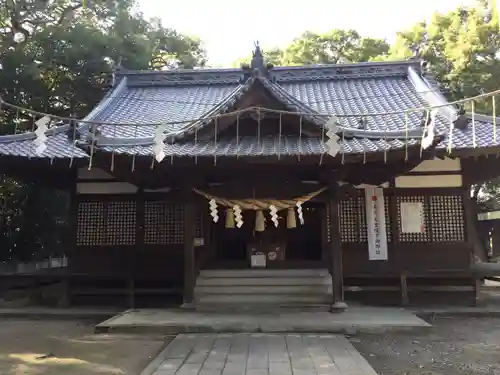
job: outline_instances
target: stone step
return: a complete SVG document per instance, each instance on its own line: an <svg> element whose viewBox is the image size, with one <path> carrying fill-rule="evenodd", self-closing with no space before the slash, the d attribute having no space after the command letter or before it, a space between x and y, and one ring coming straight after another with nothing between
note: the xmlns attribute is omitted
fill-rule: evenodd
<svg viewBox="0 0 500 375"><path fill-rule="evenodd" d="M307 303L261 303L243 304L239 303L235 304L225 303L206 303L195 305L196 311L203 312L228 312L242 314L249 313L253 316L260 314L272 315L276 315L294 313L317 312L327 312L331 311L331 302L315 304Z"/></svg>
<svg viewBox="0 0 500 375"><path fill-rule="evenodd" d="M269 305L294 304L298 305L305 304L326 304L331 303L332 299L331 295L323 294L294 294L290 295L268 294L230 294L232 295L224 294L219 295L213 294L196 296L196 305L205 304L265 304Z"/></svg>
<svg viewBox="0 0 500 375"><path fill-rule="evenodd" d="M196 295L209 294L327 294L331 293L331 286L325 285L277 285L247 286L240 286L236 285L230 286L201 286L197 285L195 288Z"/></svg>
<svg viewBox="0 0 500 375"><path fill-rule="evenodd" d="M227 277L231 278L238 277L245 278L249 277L254 278L270 278L279 278L320 277L324 277L329 276L329 271L326 269L241 269L237 270L201 270L198 276L205 278L222 278Z"/></svg>
<svg viewBox="0 0 500 375"><path fill-rule="evenodd" d="M196 286L292 286L297 285L304 286L308 285L313 286L331 286L331 277L329 276L309 277L234 277L198 277Z"/></svg>

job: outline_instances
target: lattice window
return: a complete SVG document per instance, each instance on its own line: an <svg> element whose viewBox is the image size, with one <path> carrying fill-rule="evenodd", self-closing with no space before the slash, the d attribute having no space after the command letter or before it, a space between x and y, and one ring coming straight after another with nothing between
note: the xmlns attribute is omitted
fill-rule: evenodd
<svg viewBox="0 0 500 375"><path fill-rule="evenodd" d="M144 243L147 245L162 245L183 244L184 240L183 217L184 208L182 203L159 201L146 201L144 213L145 214L144 223ZM195 237L202 237L203 233L202 229L203 225L203 213L198 209L196 217Z"/></svg>
<svg viewBox="0 0 500 375"><path fill-rule="evenodd" d="M103 229L105 225L105 207L104 202L97 201L95 202L80 202L77 209L76 238L76 242L78 246L93 246L102 245L105 241L105 233Z"/></svg>
<svg viewBox="0 0 500 375"><path fill-rule="evenodd" d="M136 228L136 205L135 201L127 201L83 201L78 204L77 215L76 242L77 246L123 246L135 244Z"/></svg>
<svg viewBox="0 0 500 375"><path fill-rule="evenodd" d="M203 213L201 210L197 210L196 214L195 223L195 236L196 238L200 238L203 237Z"/></svg>
<svg viewBox="0 0 500 375"><path fill-rule="evenodd" d="M339 208L341 239L342 242L353 242L366 243L368 234L367 228L366 205L364 191L362 191L359 196L349 198L339 202ZM392 241L392 235L390 218L389 197L384 197L384 208L386 224L386 231L388 243Z"/></svg>
<svg viewBox="0 0 500 375"><path fill-rule="evenodd" d="M325 208L326 234L326 238L328 243L331 242L331 230L330 226L331 224L330 211L328 205Z"/></svg>
<svg viewBox="0 0 500 375"><path fill-rule="evenodd" d="M107 245L134 245L136 236L136 201L113 201L108 203L107 209L106 232Z"/></svg>
<svg viewBox="0 0 500 375"><path fill-rule="evenodd" d="M390 197L384 196L384 208L386 227L386 235L388 243L392 242L391 217L390 219Z"/></svg>
<svg viewBox="0 0 500 375"><path fill-rule="evenodd" d="M430 207L430 217L432 232L432 238L433 242L459 242L464 241L464 216L462 200L462 196L456 195L458 196L433 196L429 197Z"/></svg>
<svg viewBox="0 0 500 375"><path fill-rule="evenodd" d="M431 240L430 235L430 227L428 221L428 215L429 209L426 204L426 200L424 196L397 196L398 220L398 226L400 234L400 242L428 242ZM403 233L401 227L402 229L401 218L401 202L421 202L423 207L422 213L423 233Z"/></svg>
<svg viewBox="0 0 500 375"><path fill-rule="evenodd" d="M172 243L172 241L168 241L169 234L171 227L175 225L171 221L174 213L169 212L167 205L165 201L146 201L144 204L144 245L164 245L168 243ZM182 231L182 221L179 226ZM182 234L179 243L182 243Z"/></svg>
<svg viewBox="0 0 500 375"><path fill-rule="evenodd" d="M366 216L365 211L364 197L360 196L355 197L350 197L339 202L340 237L342 242L367 242Z"/></svg>
<svg viewBox="0 0 500 375"><path fill-rule="evenodd" d="M357 198L358 214L357 212L359 224L358 231L359 229L359 242L362 243L366 243L368 240L367 222L366 211L366 199L364 193L364 191L362 191L362 195L358 196Z"/></svg>

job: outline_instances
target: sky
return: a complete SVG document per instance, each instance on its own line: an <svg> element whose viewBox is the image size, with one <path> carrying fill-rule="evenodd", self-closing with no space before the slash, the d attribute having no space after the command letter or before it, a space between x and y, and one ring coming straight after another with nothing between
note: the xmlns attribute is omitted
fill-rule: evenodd
<svg viewBox="0 0 500 375"><path fill-rule="evenodd" d="M336 28L357 30L361 35L386 39L390 42L394 39L397 31L403 30L424 19L429 19L435 11L445 12L454 9L459 5L467 3L471 0L357 0L251 0L247 1L223 0L179 0L175 1L163 0L139 0L139 8L148 17L160 17L166 27L174 28L180 32L200 37L203 41L208 54L210 65L216 67L230 67L236 59L250 55L253 49L254 41L258 40L263 49L276 46L283 47L305 31L324 32Z"/></svg>

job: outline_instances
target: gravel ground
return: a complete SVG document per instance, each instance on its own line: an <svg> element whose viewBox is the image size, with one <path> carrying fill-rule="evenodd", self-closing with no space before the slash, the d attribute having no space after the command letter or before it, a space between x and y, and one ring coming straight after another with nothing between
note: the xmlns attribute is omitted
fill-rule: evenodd
<svg viewBox="0 0 500 375"><path fill-rule="evenodd" d="M136 375L140 372L171 338L158 336L95 335L91 332L96 322L73 320L55 320L1 319L0 324L0 375L102 375L106 374L123 375Z"/></svg>
<svg viewBox="0 0 500 375"><path fill-rule="evenodd" d="M360 335L351 337L351 342L369 362L380 375L500 375L500 318L443 317L433 320L434 328L420 332L409 332L387 333L383 335Z"/></svg>

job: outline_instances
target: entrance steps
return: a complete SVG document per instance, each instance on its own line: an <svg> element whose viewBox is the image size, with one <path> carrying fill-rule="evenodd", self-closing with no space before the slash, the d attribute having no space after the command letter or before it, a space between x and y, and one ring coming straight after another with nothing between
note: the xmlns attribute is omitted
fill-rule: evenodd
<svg viewBox="0 0 500 375"><path fill-rule="evenodd" d="M245 269L243 270L202 270L197 278L195 290L195 298L196 308L201 310L224 309L253 310L265 310L278 307L295 308L328 308L332 301L332 286L331 277L327 269Z"/></svg>

